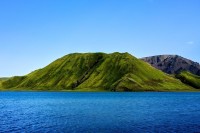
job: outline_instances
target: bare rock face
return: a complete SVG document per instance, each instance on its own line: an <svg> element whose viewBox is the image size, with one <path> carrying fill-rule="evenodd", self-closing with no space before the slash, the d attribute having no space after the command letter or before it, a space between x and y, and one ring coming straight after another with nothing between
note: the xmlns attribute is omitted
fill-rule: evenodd
<svg viewBox="0 0 200 133"><path fill-rule="evenodd" d="M196 75L200 75L200 64L196 62L190 60L177 55L156 55L158 56L154 56L146 57L142 58L143 61L147 62L157 69L161 70L166 73L171 74L176 74L180 73L180 72L185 70L190 72Z"/></svg>

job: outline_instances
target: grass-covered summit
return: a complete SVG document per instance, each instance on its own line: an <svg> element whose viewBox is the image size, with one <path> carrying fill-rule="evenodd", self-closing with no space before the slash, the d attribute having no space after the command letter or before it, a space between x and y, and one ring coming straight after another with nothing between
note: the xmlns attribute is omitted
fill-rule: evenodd
<svg viewBox="0 0 200 133"><path fill-rule="evenodd" d="M47 66L41 69L39 69L27 75L19 77L13 77L7 80L2 82L2 87L5 89L20 89L43 90L68 90L91 91L103 90L108 91L162 91L185 90L192 90L192 88L184 84L178 80L166 74L161 71L154 68L147 63L136 58L128 53L116 53L109 54L101 53L78 53L70 54L58 59Z"/></svg>

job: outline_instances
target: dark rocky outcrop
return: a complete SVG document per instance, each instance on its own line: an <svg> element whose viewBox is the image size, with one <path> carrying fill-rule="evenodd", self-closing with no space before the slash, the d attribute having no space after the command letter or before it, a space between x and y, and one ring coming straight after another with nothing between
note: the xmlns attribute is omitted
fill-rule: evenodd
<svg viewBox="0 0 200 133"><path fill-rule="evenodd" d="M153 56L142 58L143 61L147 62L157 69L161 70L166 73L171 74L177 74L181 72L182 71L188 71L196 75L200 75L200 64L196 62L190 60L177 55L156 55L158 56Z"/></svg>

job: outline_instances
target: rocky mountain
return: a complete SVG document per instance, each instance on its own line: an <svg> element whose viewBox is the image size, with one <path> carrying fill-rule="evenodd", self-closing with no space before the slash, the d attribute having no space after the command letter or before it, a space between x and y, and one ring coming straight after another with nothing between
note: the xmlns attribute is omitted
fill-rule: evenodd
<svg viewBox="0 0 200 133"><path fill-rule="evenodd" d="M13 77L6 80L2 82L1 88L5 90L41 90L45 90L83 91L171 91L194 90L194 88L184 84L179 80L161 71L156 69L147 63L141 60L136 58L128 53L120 53L116 52L111 54L99 53L78 53L70 54L58 59L47 66L41 69L34 71L27 75L19 77Z"/></svg>
<svg viewBox="0 0 200 133"><path fill-rule="evenodd" d="M142 58L143 61L147 62L157 69L161 70L166 73L171 74L177 74L181 72L182 71L188 71L193 74L198 75L200 75L200 64L196 62L190 60L177 55L156 55L158 56L153 56Z"/></svg>

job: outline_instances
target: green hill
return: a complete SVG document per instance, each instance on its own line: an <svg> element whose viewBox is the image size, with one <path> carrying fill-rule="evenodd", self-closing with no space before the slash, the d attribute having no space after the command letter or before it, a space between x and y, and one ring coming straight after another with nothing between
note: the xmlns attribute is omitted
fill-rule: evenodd
<svg viewBox="0 0 200 133"><path fill-rule="evenodd" d="M200 76L195 75L187 71L185 71L181 72L181 73L176 75L176 77L180 79L183 83L187 84L195 88L196 88L200 89Z"/></svg>
<svg viewBox="0 0 200 133"><path fill-rule="evenodd" d="M19 77L13 77L7 80L2 83L3 88L8 89L14 89L47 90L58 90L91 91L170 91L193 90L193 88L188 86L184 84L180 81L154 68L149 64L134 57L128 53L116 53L118 52L110 54L100 53L83 53L85 54L78 53L70 54L60 58L42 69L37 70L27 75Z"/></svg>

